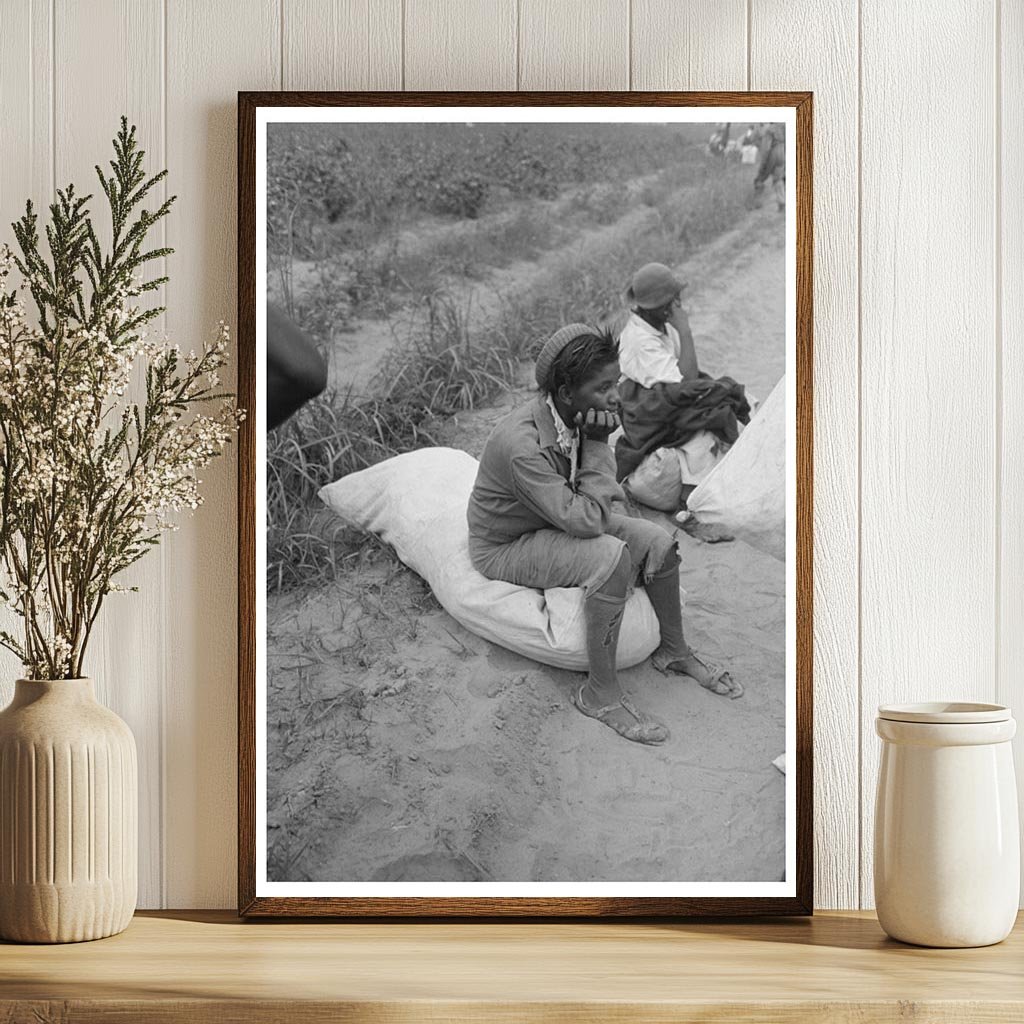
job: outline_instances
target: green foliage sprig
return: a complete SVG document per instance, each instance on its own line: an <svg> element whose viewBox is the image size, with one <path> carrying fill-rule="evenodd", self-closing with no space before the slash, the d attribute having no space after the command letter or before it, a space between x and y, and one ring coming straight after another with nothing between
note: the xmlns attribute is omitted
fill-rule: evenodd
<svg viewBox="0 0 1024 1024"><path fill-rule="evenodd" d="M168 278L143 279L146 264L171 254L171 248L145 249L147 234L171 210L173 195L151 210L139 206L168 172L147 177L133 127L122 117L108 176L95 167L109 209L112 231L110 245L101 244L87 206L92 197L76 195L73 185L58 191L45 228L45 253L32 203L13 227L20 254L0 246L0 562L4 568L0 597L22 621L19 637L0 630L0 644L19 656L31 678L79 678L89 639L106 594L123 589L113 579L158 542L161 531L176 528L170 514L200 505L198 471L224 450L241 417L232 395L220 390L218 371L227 361L228 329L222 322L215 340L186 355L164 340L149 339L146 327L165 307L141 308L138 296L158 289ZM135 385L136 367L144 368L145 400L133 401ZM26 288L34 301L35 317L29 317L23 295Z"/></svg>

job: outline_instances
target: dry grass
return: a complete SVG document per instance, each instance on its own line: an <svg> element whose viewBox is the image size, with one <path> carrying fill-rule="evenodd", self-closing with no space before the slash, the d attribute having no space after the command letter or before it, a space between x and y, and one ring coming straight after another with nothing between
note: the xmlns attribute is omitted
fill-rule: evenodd
<svg viewBox="0 0 1024 1024"><path fill-rule="evenodd" d="M392 350L381 369L373 398L353 400L351 395L326 394L306 406L299 414L268 438L267 510L268 522L268 589L280 590L335 578L343 559L365 545L365 537L355 537L316 504L316 492L325 484L405 451L435 444L429 424L458 412L471 409L513 382L519 354L506 344L474 345L469 329L469 311L442 294L428 297L423 334L405 351Z"/></svg>

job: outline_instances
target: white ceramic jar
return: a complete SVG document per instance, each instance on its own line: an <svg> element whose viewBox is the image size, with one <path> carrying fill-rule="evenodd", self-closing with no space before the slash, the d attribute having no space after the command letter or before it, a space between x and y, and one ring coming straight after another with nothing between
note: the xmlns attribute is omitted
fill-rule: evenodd
<svg viewBox="0 0 1024 1024"><path fill-rule="evenodd" d="M999 942L1011 932L1017 912L1019 895L1019 844L1017 800L1011 744L1017 726L1007 707L993 704L961 703L929 703L880 706L875 728L883 742L876 806L874 860L874 893L879 923L891 937L908 943L937 947L974 947Z"/></svg>

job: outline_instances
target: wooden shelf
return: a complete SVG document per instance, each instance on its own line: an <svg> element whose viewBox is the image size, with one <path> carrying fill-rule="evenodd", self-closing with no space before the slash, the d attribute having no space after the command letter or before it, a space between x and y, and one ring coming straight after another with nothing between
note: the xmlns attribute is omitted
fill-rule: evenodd
<svg viewBox="0 0 1024 1024"><path fill-rule="evenodd" d="M187 1022L191 1023L260 1021L371 1022L477 1021L512 1022L673 1021L825 1022L832 1024L914 1020L979 1024L1024 1021L1024 919L1005 943L981 949L932 951L888 941L870 913L828 912L807 918L752 922L534 923L341 923L238 920L232 912L163 912L140 912L124 934L97 942L59 946L0 945L0 1022Z"/></svg>

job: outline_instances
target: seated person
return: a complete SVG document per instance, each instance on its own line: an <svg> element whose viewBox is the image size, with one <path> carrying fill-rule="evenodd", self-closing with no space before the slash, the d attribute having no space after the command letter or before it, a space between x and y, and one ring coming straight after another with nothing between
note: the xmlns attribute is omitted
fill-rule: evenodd
<svg viewBox="0 0 1024 1024"><path fill-rule="evenodd" d="M268 429L273 429L281 425L304 404L321 393L327 385L327 367L313 343L298 326L275 305L267 303L267 373Z"/></svg>
<svg viewBox="0 0 1024 1024"><path fill-rule="evenodd" d="M676 508L685 508L685 499L725 454L738 435L740 424L748 421L750 410L742 387L727 377L716 381L701 373L687 317L681 306L681 292L685 286L666 265L650 262L635 273L626 296L632 312L619 338L623 435L616 447L618 476L641 502L646 498L634 475L644 461L656 455L660 473L671 474L672 480L652 481L659 495L671 494ZM652 482L645 472L643 477L649 487ZM671 511L663 502L654 506Z"/></svg>
<svg viewBox="0 0 1024 1024"><path fill-rule="evenodd" d="M615 478L615 461L606 440L618 425L620 369L614 339L584 324L572 324L558 330L543 347L535 366L540 395L499 422L486 443L468 509L470 559L485 577L536 588L583 586L589 675L573 696L576 707L631 741L662 744L670 735L666 725L639 710L620 688L616 667L618 633L629 589L640 576L659 622L661 640L651 662L660 671L689 675L714 693L738 698L744 691L726 672L712 670L686 645L682 625L677 551L673 537L654 523L612 512L612 503L625 497Z"/></svg>

